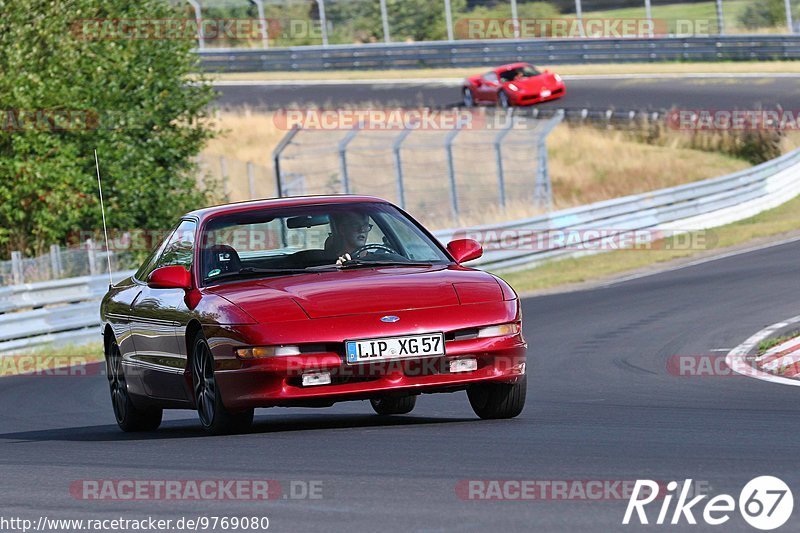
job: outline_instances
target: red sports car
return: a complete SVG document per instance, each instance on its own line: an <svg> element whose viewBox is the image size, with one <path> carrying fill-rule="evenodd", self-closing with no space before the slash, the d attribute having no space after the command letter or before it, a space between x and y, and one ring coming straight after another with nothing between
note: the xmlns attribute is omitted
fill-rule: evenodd
<svg viewBox="0 0 800 533"><path fill-rule="evenodd" d="M566 93L566 87L561 77L557 74L546 70L541 72L528 63L512 63L491 70L481 75L477 75L466 79L462 88L463 102L466 107L471 107L478 104L487 104L498 105L503 108L507 108L511 106L525 106L563 97Z"/></svg>
<svg viewBox="0 0 800 533"><path fill-rule="evenodd" d="M522 412L526 395L526 345L521 332L520 304L512 288L496 276L461 265L482 255L480 244L469 239L454 240L445 247L409 215L386 201L370 197L334 196L275 199L212 207L187 214L133 276L111 287L102 304L103 334L112 405L119 426L125 431L152 430L160 425L163 408L197 409L203 428L214 434L242 431L252 423L254 408L277 406L323 407L345 400L368 400L379 415L410 413L419 394L466 390L473 409L480 418L511 418Z"/></svg>

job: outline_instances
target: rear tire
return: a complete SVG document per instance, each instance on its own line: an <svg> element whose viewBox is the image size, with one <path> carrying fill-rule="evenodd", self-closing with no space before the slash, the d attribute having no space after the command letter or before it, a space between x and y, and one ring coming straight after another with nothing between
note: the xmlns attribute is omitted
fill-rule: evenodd
<svg viewBox="0 0 800 533"><path fill-rule="evenodd" d="M375 412L380 415L400 415L409 413L414 409L416 401L416 396L413 395L400 398L385 398L371 399L370 403Z"/></svg>
<svg viewBox="0 0 800 533"><path fill-rule="evenodd" d="M474 98L471 89L468 87L464 87L462 91L463 103L464 107L469 108L473 107L475 104Z"/></svg>
<svg viewBox="0 0 800 533"><path fill-rule="evenodd" d="M204 430L213 435L220 435L244 432L250 428L253 422L254 410L250 409L236 412L229 411L224 405L215 379L213 355L207 342L202 333L198 333L193 344L192 371L194 397L201 424Z"/></svg>
<svg viewBox="0 0 800 533"><path fill-rule="evenodd" d="M154 431L160 426L164 410L157 408L140 408L134 405L127 390L127 383L125 378L121 352L115 340L107 343L105 355L112 405L118 426L126 432Z"/></svg>
<svg viewBox="0 0 800 533"><path fill-rule="evenodd" d="M498 92L498 105L500 108L505 110L510 108L511 104L507 94L503 91Z"/></svg>
<svg viewBox="0 0 800 533"><path fill-rule="evenodd" d="M475 414L484 419L505 419L517 417L522 411L525 405L527 388L527 375L514 384L494 383L488 383L471 385L467 390L469 400Z"/></svg>

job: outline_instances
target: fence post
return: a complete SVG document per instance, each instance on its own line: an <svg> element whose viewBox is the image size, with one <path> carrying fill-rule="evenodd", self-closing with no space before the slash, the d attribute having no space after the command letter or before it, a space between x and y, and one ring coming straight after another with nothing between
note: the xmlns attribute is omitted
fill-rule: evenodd
<svg viewBox="0 0 800 533"><path fill-rule="evenodd" d="M348 132L343 139L339 142L338 147L340 170L345 195L350 193L349 173L346 156L347 145L353 140L360 130L358 126L356 126Z"/></svg>
<svg viewBox="0 0 800 533"><path fill-rule="evenodd" d="M651 5L651 0L645 0L645 17L648 21L652 20Z"/></svg>
<svg viewBox="0 0 800 533"><path fill-rule="evenodd" d="M50 258L52 275L52 279L60 279L62 272L62 268L60 252L60 246L55 244L50 246Z"/></svg>
<svg viewBox="0 0 800 533"><path fill-rule="evenodd" d="M784 0L785 6L785 13L788 30L790 34L794 33L793 22L791 0Z"/></svg>
<svg viewBox="0 0 800 533"><path fill-rule="evenodd" d="M502 155L502 142L513 126L514 122L513 112L513 108L509 108L506 112L506 123L504 126L496 136L494 142L498 183L500 205L503 210L505 210L506 204L506 198L504 174Z"/></svg>
<svg viewBox="0 0 800 533"><path fill-rule="evenodd" d="M722 0L716 0L716 12L718 27L718 34L723 36L724 32L724 19L722 5Z"/></svg>
<svg viewBox="0 0 800 533"><path fill-rule="evenodd" d="M258 16L262 26L261 27L262 44L265 49L269 48L268 22L265 17L264 7L263 4L263 0L250 0L255 4L257 8Z"/></svg>
<svg viewBox="0 0 800 533"><path fill-rule="evenodd" d="M248 161L247 164L247 170L249 190L249 199L255 199L256 195L255 190L255 182L254 167L253 163Z"/></svg>
<svg viewBox="0 0 800 533"><path fill-rule="evenodd" d="M87 248L87 255L89 267L89 272L91 276L98 275L96 250L92 239L87 239L85 244Z"/></svg>
<svg viewBox="0 0 800 533"><path fill-rule="evenodd" d="M444 0L445 6L445 12L447 31L448 41L452 42L454 39L453 26L452 13L451 0Z"/></svg>
<svg viewBox="0 0 800 533"><path fill-rule="evenodd" d="M585 36L584 26L583 22L582 13L582 7L581 0L575 0L576 18L578 22L579 26L579 32L582 37Z"/></svg>
<svg viewBox="0 0 800 533"><path fill-rule="evenodd" d="M454 129L448 133L445 139L445 144L447 163L447 167L450 187L451 203L452 208L455 221L458 223L459 217L459 208L457 192L457 187L452 149L452 147L456 137L461 130L462 125L460 121L458 121Z"/></svg>
<svg viewBox="0 0 800 533"><path fill-rule="evenodd" d="M395 139L392 146L394 157L396 176L397 180L398 198L401 209L405 209L405 198L403 174L401 152L400 152L402 143L413 130L410 128L406 128Z"/></svg>
<svg viewBox="0 0 800 533"><path fill-rule="evenodd" d="M205 38L203 30L202 19L201 7L199 3L195 0L187 0L189 4L191 4L194 9L196 22L198 26L198 48L202 51L204 48L204 40Z"/></svg>
<svg viewBox="0 0 800 533"><path fill-rule="evenodd" d="M22 253L18 251L11 251L12 275L14 285L20 285L24 283L24 274L22 260Z"/></svg>
<svg viewBox="0 0 800 533"><path fill-rule="evenodd" d="M547 120L539 134L537 141L537 164L536 177L534 187L534 203L539 206L544 206L549 212L552 208L552 189L548 165L548 156L546 142L547 137L554 128L564 120L564 110L559 110L554 116Z"/></svg>
<svg viewBox="0 0 800 533"><path fill-rule="evenodd" d="M283 151L292 141L299 131L299 126L293 126L293 127L278 144L274 150L272 155L273 155L274 168L276 183L276 196L279 198L283 196L280 162L280 158Z"/></svg>
<svg viewBox="0 0 800 533"><path fill-rule="evenodd" d="M391 39L389 27L387 7L386 4L386 0L380 0L380 8L384 38L384 43L390 43Z"/></svg>
<svg viewBox="0 0 800 533"><path fill-rule="evenodd" d="M230 189L228 172L226 160L224 156L220 156L219 160L220 164L220 170L223 183L223 189L225 201L229 201L230 193Z"/></svg>
<svg viewBox="0 0 800 533"><path fill-rule="evenodd" d="M328 46L329 42L328 40L327 27L327 21L325 9L324 0L316 0L320 17L322 42L323 46Z"/></svg>
<svg viewBox="0 0 800 533"><path fill-rule="evenodd" d="M520 39L520 28L518 15L517 4L517 0L511 0L512 25L513 29L513 35L515 39Z"/></svg>

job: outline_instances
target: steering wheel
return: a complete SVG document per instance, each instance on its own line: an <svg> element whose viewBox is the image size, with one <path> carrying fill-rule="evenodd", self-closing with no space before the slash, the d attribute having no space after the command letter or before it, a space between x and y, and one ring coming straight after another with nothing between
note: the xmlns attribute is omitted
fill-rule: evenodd
<svg viewBox="0 0 800 533"><path fill-rule="evenodd" d="M387 246L383 244L371 243L372 244L367 244L359 248L352 253L350 257L356 258L360 258L364 252L376 251L380 251L384 253L399 255L398 252Z"/></svg>

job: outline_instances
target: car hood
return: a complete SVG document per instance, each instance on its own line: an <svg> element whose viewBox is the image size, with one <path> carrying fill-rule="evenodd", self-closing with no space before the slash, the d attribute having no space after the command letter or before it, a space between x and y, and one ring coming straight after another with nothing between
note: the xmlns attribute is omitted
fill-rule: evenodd
<svg viewBox="0 0 800 533"><path fill-rule="evenodd" d="M216 286L213 291L239 307L259 322L296 319L299 309L311 319L370 313L380 313L414 309L420 309L503 300L503 290L494 277L486 273L455 266L435 266L431 267L400 267L345 270L271 278Z"/></svg>
<svg viewBox="0 0 800 533"><path fill-rule="evenodd" d="M558 84L553 73L547 73L536 76L514 81L508 83L514 83L521 91L526 92L538 93L544 88L555 88Z"/></svg>

